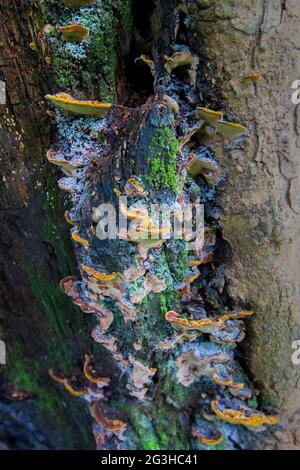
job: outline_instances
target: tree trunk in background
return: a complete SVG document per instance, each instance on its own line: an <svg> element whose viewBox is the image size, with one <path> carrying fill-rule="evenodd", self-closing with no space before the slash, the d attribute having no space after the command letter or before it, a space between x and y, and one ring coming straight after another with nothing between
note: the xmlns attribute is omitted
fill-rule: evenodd
<svg viewBox="0 0 300 470"><path fill-rule="evenodd" d="M163 317L168 309L190 312L201 318L201 308L213 315L227 307L245 305L255 309L256 314L247 325L247 340L239 355L244 368L250 373L261 393L258 403L280 407L284 426L272 434L257 435L240 426L236 430L222 426L226 448L297 447L297 412L299 408L299 368L291 363L292 343L299 333L299 314L297 310L299 267L297 262L300 206L297 192L299 180L297 111L291 101L291 84L299 75L299 59L294 54L299 48L299 27L300 7L295 0L247 0L125 1L97 0L96 5L79 13L91 31L86 55L73 48L70 54L58 34L42 31L46 24L56 26L73 22L76 14L58 2L0 0L0 78L7 84L7 105L0 105L1 165L2 172L0 234L1 291L0 334L6 340L8 360L3 377L17 389L33 393L35 398L15 404L5 385L0 409L0 417L18 413L20 423L33 422L37 430L31 431L22 424L10 431L27 437L11 442L11 437L0 428L0 439L14 447L94 448L87 407L48 379L48 368L57 367L72 374L80 373L85 352L92 352L103 375L111 377L106 413L127 422L127 447L145 449L186 449L203 447L192 437L192 427L202 422L201 412L208 397L226 397L228 392L211 384L207 377L187 388L177 381L177 360L185 346L169 351L157 351L157 344L175 332ZM74 211L80 223L80 235L90 241L89 255L75 243L78 269L90 262L106 273L120 272L132 265L135 245L126 241L104 244L93 238L92 208L103 202L118 205L115 189L123 191L128 177L142 177L152 200L171 203L182 191L187 198L196 190L194 184L185 182L182 166L186 154L177 159L177 176L172 165L177 140L187 131L196 105L224 111L227 121L237 121L247 126L246 145L227 146L217 159L226 175L216 192L217 204L209 199L206 205L206 223L217 229L218 237L214 265L203 266L193 292L200 305L186 305L175 289L186 279L188 255L182 245L166 244L151 260L156 277L168 281L164 292L153 292L135 306L137 321L124 321L122 308L107 299L104 307L113 311L114 319L109 336L115 337L126 364L112 356L105 347L104 334L94 334L101 346L89 339L96 320L78 310L58 288L59 280L76 272L64 219L64 200L57 187L58 174L45 159L46 152L54 142L65 151L74 121L64 117L57 120L58 137L51 129L44 95L54 91L69 92L80 98L114 101L136 110L114 110L101 137L94 131L87 136L80 120L76 129L95 151L100 149L82 180L86 184ZM175 42L190 49L200 59L195 89L187 83L186 68L167 77L164 56L172 56ZM152 57L155 64L155 81L145 63L134 61L142 54ZM92 284L81 268L80 293L88 294ZM105 445L95 431L97 442L112 448L119 445L118 437L105 436ZM150 400L145 402L132 396L132 392L138 395L147 385ZM133 296L142 286L134 281L128 289ZM181 111L176 115L174 105L164 94L177 100ZM262 79L255 84L249 73L261 73ZM226 277L219 282L217 277L224 267ZM209 194L207 187L201 183L203 192Z"/></svg>
<svg viewBox="0 0 300 470"><path fill-rule="evenodd" d="M299 28L300 6L298 1L263 0L221 1L200 0L193 6L192 21L196 36L192 35L194 48L199 44L196 38L200 37L203 62L202 75L206 77L210 103L215 103L216 108L225 108L227 117L237 116L249 129L246 149L232 151L222 165L228 169L228 175L219 193L219 203L222 208L221 228L223 237L227 243L224 248L227 259L225 274L230 296L238 301L247 300L257 313L251 322L251 328L245 353L249 368L263 392L262 399L282 409L285 416L285 426L289 429L284 436L277 432L280 445L286 448L300 445L298 434L300 405L299 374L300 368L292 363L292 342L299 337L299 279L300 275L299 256L300 211L299 200L299 136L298 110L292 102L292 82L299 78L300 66L299 47L300 43ZM246 77L250 72L260 72L262 78L256 85Z"/></svg>
<svg viewBox="0 0 300 470"><path fill-rule="evenodd" d="M53 363L53 357L63 364L74 367L81 363L84 352L90 347L86 326L87 321L59 290L58 285L61 278L74 271L74 260L63 216L63 201L56 188L57 172L46 164L45 155L49 145L50 133L50 120L46 113L44 95L49 87L49 67L41 48L41 32L45 23L41 8L42 2L0 0L0 77L7 85L7 104L0 105L1 165L0 255L1 273L1 338L5 340L7 351L7 366L0 366L6 380L19 390L33 392L35 399L27 402L13 404L10 391L5 393L0 407L0 440L13 448L34 448L39 447L62 448L92 448L93 442L88 415L80 402L62 394L48 378L48 369ZM37 429L30 429L32 420ZM2 429L2 422L6 422L6 429Z"/></svg>

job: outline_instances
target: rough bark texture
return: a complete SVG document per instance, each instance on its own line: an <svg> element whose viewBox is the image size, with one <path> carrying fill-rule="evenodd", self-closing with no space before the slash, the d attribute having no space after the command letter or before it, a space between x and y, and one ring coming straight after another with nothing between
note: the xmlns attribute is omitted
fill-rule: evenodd
<svg viewBox="0 0 300 470"><path fill-rule="evenodd" d="M178 382L177 361L185 346L169 351L157 351L156 345L174 333L163 316L171 307L194 319L202 318L204 308L209 317L237 305L252 306L256 311L241 358L262 392L259 404L277 406L283 410L283 426L275 433L278 443L268 434L257 437L241 426L219 425L226 439L219 448L297 447L298 369L291 362L291 344L299 332L297 305L299 268L297 260L299 226L297 112L291 102L291 82L298 78L299 66L292 50L299 48L299 8L295 1L223 0L187 0L177 5L176 0L146 1L144 17L138 1L114 2L110 0L98 0L94 7L80 11L80 19L91 30L87 49L65 45L56 31L42 33L43 24L48 23L55 27L77 21L79 13L54 2L47 4L47 16L41 12L42 2L1 1L1 36L0 75L8 85L8 106L0 106L2 147L0 151L4 173L1 215L1 245L0 260L5 270L1 285L4 295L1 317L9 355L8 378L21 389L36 393L36 400L21 406L48 439L35 435L36 444L59 448L93 448L87 410L48 379L48 368L58 367L67 374L79 373L85 352L92 352L102 374L111 378L111 384L106 392L105 413L127 422L125 449L177 449L204 448L192 435L192 427L203 426L202 412L208 401L216 397L231 400L227 390L214 384L206 377L187 387ZM126 181L133 175L141 177L152 201L172 203L182 192L186 198L194 199L198 182L207 213L205 222L218 232L217 252L212 265L201 267L201 277L192 289L192 301L174 291L186 277L188 257L184 247L169 243L153 253L147 271L168 282L166 290L148 295L134 306L135 320L125 318L129 311L115 299L104 298L96 290L100 287L83 272L82 264L91 265L104 273L122 272L131 266L137 253L133 244L127 241L101 242L95 237L92 209L102 202L118 203L115 190L123 192ZM91 322L69 304L57 288L60 278L75 273L63 221L63 205L54 184L56 172L51 173L44 159L49 145L50 127L45 112L44 94L51 91L69 92L80 98L116 101L136 110L116 109L103 124L56 114L57 136L51 138L57 149L72 158L71 141L90 157L89 165L77 174L73 194L73 214L78 222L81 237L89 241L89 250L74 244L80 276L69 291L76 302L97 301L99 325L93 336L101 345L92 346L88 341ZM174 143L195 125L195 105L224 111L227 122L234 120L248 126L246 142L224 147L216 155L225 177L217 190L218 208L211 198L211 191L203 181L186 181L185 169L187 153L177 154L177 176L174 170ZM180 69L169 77L166 73L164 56L171 56L177 43L200 58L195 87L187 83L187 68ZM98 447L114 448L120 446L119 436L93 425ZM141 54L152 56L155 64L154 83L147 65L134 61ZM100 327L109 308L114 320L107 335ZM122 288L132 296L142 288L137 279ZM209 343L206 337L190 345L199 351ZM260 72L262 79L256 84L247 76L254 71ZM181 110L177 116L173 104L164 95L177 100ZM200 144L213 151L214 147L199 135ZM236 364L240 380L249 385L245 375ZM50 83L46 77L48 70L53 70L54 82ZM117 338L117 351L108 339ZM147 385L147 400L140 399ZM257 406L253 396L247 405ZM153 367L158 370L152 380ZM221 275L225 262L225 278Z"/></svg>
<svg viewBox="0 0 300 470"><path fill-rule="evenodd" d="M33 392L35 399L25 404L13 404L9 396L4 398L0 408L1 422L9 423L6 429L0 429L5 443L13 448L41 447L60 448L89 448L93 443L88 416L81 404L74 400L62 396L49 379L47 370L55 357L63 363L76 367L76 362L88 348L89 339L87 334L83 334L86 322L58 288L60 278L74 270L74 261L63 218L63 201L56 189L57 172L45 164L45 156L50 136L50 120L46 113L44 95L50 86L49 71L41 45L42 31L45 21L41 10L42 2L2 0L0 4L0 77L7 85L7 104L0 105L1 165L1 207L0 211L1 241L0 261L1 267L1 336L5 340L7 349L7 366L0 366L6 382L12 382L17 389ZM30 431L31 420L39 431ZM29 47L32 42L38 46L36 52Z"/></svg>
<svg viewBox="0 0 300 470"><path fill-rule="evenodd" d="M293 82L299 75L299 2L275 0L265 1L200 1L193 8L194 32L202 38L204 74L207 78L211 102L226 110L226 116L236 115L249 129L246 149L232 152L223 164L228 170L228 175L219 194L219 202L222 209L222 235L228 244L225 248L230 252L225 271L229 294L238 301L248 300L257 313L251 322L251 326L246 353L250 370L263 390L262 399L281 408L289 430L284 437L278 432L278 438L285 441L278 445L286 448L300 445L295 433L299 427L299 367L292 363L292 342L299 337L299 264L297 254L299 250L299 166L298 111L291 99ZM256 85L244 79L252 71L261 72L262 78Z"/></svg>

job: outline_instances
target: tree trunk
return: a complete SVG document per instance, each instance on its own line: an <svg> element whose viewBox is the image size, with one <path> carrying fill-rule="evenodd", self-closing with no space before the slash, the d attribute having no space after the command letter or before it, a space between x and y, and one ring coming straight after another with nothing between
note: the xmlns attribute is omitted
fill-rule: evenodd
<svg viewBox="0 0 300 470"><path fill-rule="evenodd" d="M292 344L299 336L299 287L299 265L296 254L299 250L299 208L297 191L299 178L299 149L297 119L297 109L292 102L292 83L299 77L299 3L295 1L246 1L241 2L229 1L199 1L193 12L194 28L201 35L204 70L211 100L226 111L226 117L238 116L248 129L247 145L242 149L233 149L223 163L228 175L219 193L218 199L223 211L220 223L226 251L225 276L229 294L236 302L247 301L255 310L245 349L246 363L262 392L261 399L280 408L284 418L283 427L286 433L276 432L279 448L299 447L299 408L300 404L299 385L299 367L292 362ZM248 78L252 72L259 72L263 78L255 84Z"/></svg>
<svg viewBox="0 0 300 470"><path fill-rule="evenodd" d="M298 7L292 2L248 0L188 0L179 4L174 0L124 1L98 0L86 9L71 9L58 2L1 2L0 76L7 84L8 104L0 106L1 118L3 185L1 216L1 253L3 302L1 316L8 355L5 377L3 413L17 409L28 414L43 436L37 433L15 446L47 446L53 448L94 448L90 433L93 429L97 448L147 449L244 449L297 447L298 369L291 361L292 341L297 338L297 235L298 231L297 172L297 114L291 102L291 83L298 78L292 48L297 48ZM205 226L204 246L189 251L188 238L160 240L150 244L141 237L136 242L131 231L114 239L100 240L100 204L110 204L144 234L150 230L143 210L158 202L174 208L175 213L204 202ZM115 104L105 117L85 117L51 110L52 134L44 94L66 92L78 100L97 100ZM58 186L69 193L67 218L79 270L76 274L63 217L65 201L52 184L57 174L44 158L51 145L48 160L60 165L65 173ZM83 44L63 41L58 27L77 22L89 29L89 37ZM11 395L20 396L22 391L35 394L28 401L13 405ZM227 418L225 407L248 415L242 420ZM247 340L240 346L245 326L240 318L252 314L252 308L256 313L247 323ZM61 288L84 313L79 313L57 287L62 277ZM217 120L200 106L224 112ZM94 112L97 105L85 103L86 112ZM126 195L129 209L120 205ZM68 396L83 395L88 402ZM162 228L167 230L167 222L163 215Z"/></svg>
<svg viewBox="0 0 300 470"><path fill-rule="evenodd" d="M75 367L89 346L86 321L59 290L58 285L61 278L74 271L74 261L66 227L63 221L64 202L56 189L57 172L45 163L45 154L49 144L51 131L49 117L46 113L44 95L50 86L49 69L41 45L41 34L45 21L41 7L41 2L0 0L0 41L1 45L0 64L0 77L7 85L7 103L0 106L1 126L1 208L0 212L1 236L0 262L1 266L1 336L5 340L7 353L7 366L0 366L5 378L2 394L3 400L0 409L1 423L9 422L8 430L0 428L4 443L14 448L92 448L93 440L87 412L80 402L62 395L48 377L48 370L54 358L66 366ZM16 390L30 392L35 398L23 403L15 403L14 397L21 396ZM36 430L31 431L30 422L34 424Z"/></svg>

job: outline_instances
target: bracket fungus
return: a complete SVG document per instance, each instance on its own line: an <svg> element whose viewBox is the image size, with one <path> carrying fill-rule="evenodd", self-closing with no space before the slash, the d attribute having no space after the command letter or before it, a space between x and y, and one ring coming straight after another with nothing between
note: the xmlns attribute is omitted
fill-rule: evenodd
<svg viewBox="0 0 300 470"><path fill-rule="evenodd" d="M150 384L153 377L157 370L156 368L150 368L134 358L132 355L129 355L129 364L131 369L128 374L129 378L129 382L126 389L130 390L130 395L136 398L140 399L144 399L148 389L146 386Z"/></svg>
<svg viewBox="0 0 300 470"><path fill-rule="evenodd" d="M154 75L155 73L155 66L154 61L147 57L146 55L142 54L142 55L135 59L135 63L136 62L140 60L144 62L150 69L152 74Z"/></svg>
<svg viewBox="0 0 300 470"><path fill-rule="evenodd" d="M148 194L144 189L143 187L137 179L132 177L126 182L125 189L126 196L130 197L143 198L147 196Z"/></svg>
<svg viewBox="0 0 300 470"><path fill-rule="evenodd" d="M143 207L138 207L132 206L128 208L123 204L121 202L119 206L121 214L127 219L131 221L136 220L140 220L145 227L151 227L153 224L152 220L149 217L147 208Z"/></svg>
<svg viewBox="0 0 300 470"><path fill-rule="evenodd" d="M109 113L109 120L88 118L105 118L113 104L76 98L66 93L49 94L45 97L63 112L50 112L55 116L58 130L57 150L49 150L47 157L50 162L61 167L67 177L59 180L59 187L71 194L72 208L64 214L66 221L71 227L71 235L80 269L80 278L68 277L60 282L61 289L83 312L95 315L95 326L90 336L103 348L119 371L113 378L118 381L121 407L131 416L128 406L142 405L142 413L153 417L152 410L157 410L156 383L163 385L167 404L173 404L183 414L190 410L195 423L191 433L196 440L192 445L217 446L231 430L227 422L261 429L261 424L274 424L277 418L246 407L242 400L253 399L254 389L235 362L233 347L245 336L243 319L252 316L254 311L237 309L216 314L228 297L222 268L217 255L213 263L219 212L213 201L214 187L223 167L222 151L226 149L226 141L247 132L243 125L224 121L223 112L197 106L199 91L190 89L195 85L199 59L189 47L183 44L187 29L193 22L188 18L189 8L184 1L175 9L178 44L169 45L170 56L164 55L161 48L153 47L153 58L160 54L159 66L143 54L135 60L144 62L151 70L155 95L131 117L130 109L120 106L118 114ZM127 425L122 420L109 418L114 415L108 399L118 400L114 389L104 395L104 387L109 385L110 379L102 376L93 355L86 354L82 371L78 377L67 377L52 368L49 375L74 396L85 397L94 420L93 429L98 448L118 448L126 440L126 448L136 444L131 438L136 425L126 438L122 435ZM86 45L93 44L102 25L102 15L96 8L68 15L68 24L63 26L62 17L52 30L60 31L63 39L75 44L61 43L66 51L76 53L76 66L85 71L86 63L95 59L87 55ZM119 216L128 220L120 225L117 242L102 243L95 234L101 215L101 203L119 205ZM202 200L208 201L209 213L205 220L204 237L195 238L193 227L196 218L187 209ZM175 226L164 216L152 214L152 203L165 203L171 208ZM61 0L69 7L78 8L93 4L97 0ZM177 222L191 223L183 236L177 238ZM149 366L159 364L160 359L168 361L155 381L156 368ZM208 422L203 424L194 405L195 397ZM78 88L65 83L63 89L77 89L76 97L83 96ZM132 199L128 206L122 203L122 194ZM212 421L224 420L218 431ZM152 177L139 173L148 167ZM160 172L165 185L156 184ZM88 38L90 32L91 38L86 44L79 43ZM185 388L191 386L192 398ZM148 402L154 397L154 409ZM89 17L95 14L96 25ZM193 242L192 252L186 245ZM89 24L90 30L79 23ZM165 169L161 168L163 155ZM101 96L113 96L103 92ZM76 120L70 114L81 118Z"/></svg>
<svg viewBox="0 0 300 470"><path fill-rule="evenodd" d="M115 419L111 419L106 416L102 401L100 400L97 401L91 405L91 414L94 419L95 419L96 423L100 426L105 430L114 433L120 433L124 432L127 426L128 425L124 422L120 420Z"/></svg>
<svg viewBox="0 0 300 470"><path fill-rule="evenodd" d="M87 39L89 36L89 29L79 24L69 24L71 25L60 26L60 31L64 40L68 42L80 42Z"/></svg>
<svg viewBox="0 0 300 470"><path fill-rule="evenodd" d="M75 177L62 177L64 178L60 178L58 182L58 185L61 190L71 194L72 196L76 197L76 191L78 187L77 180Z"/></svg>
<svg viewBox="0 0 300 470"><path fill-rule="evenodd" d="M71 8L79 8L88 6L94 3L95 3L96 0L62 0L63 3L67 6Z"/></svg>
<svg viewBox="0 0 300 470"><path fill-rule="evenodd" d="M91 336L96 342L100 344L108 351L109 351L116 362L122 370L127 370L128 364L128 360L123 357L118 348L117 344L118 338L112 335L105 335L103 334L99 325L97 325L92 332Z"/></svg>
<svg viewBox="0 0 300 470"><path fill-rule="evenodd" d="M58 93L55 95L46 94L46 98L63 111L65 111L73 114L98 117L100 118L105 116L112 106L110 103L106 103L95 101L87 101L74 99L71 95L64 93Z"/></svg>
<svg viewBox="0 0 300 470"><path fill-rule="evenodd" d="M54 369L50 369L49 371L49 375L51 379L60 384L63 384L66 390L72 395L77 397L81 397L87 395L88 393L87 388L81 386L77 383L71 379L66 377L60 372L59 371Z"/></svg>
<svg viewBox="0 0 300 470"><path fill-rule="evenodd" d="M229 122L223 121L218 121L217 126L218 131L220 132L225 139L230 140L231 140L238 136L243 134L247 131L246 127L240 124L236 123Z"/></svg>
<svg viewBox="0 0 300 470"><path fill-rule="evenodd" d="M72 211L65 211L64 215L66 222L70 225L76 227L74 226L78 226L78 223L73 217Z"/></svg>
<svg viewBox="0 0 300 470"><path fill-rule="evenodd" d="M66 160L63 155L59 152L55 152L55 151L51 149L47 151L47 160L51 163L57 166L61 167L62 171L64 172L66 176L73 176L76 172L77 168L82 166L82 162L70 161Z"/></svg>
<svg viewBox="0 0 300 470"><path fill-rule="evenodd" d="M207 108L199 107L196 110L196 117L202 119L207 122L210 126L216 127L217 123L219 120L223 120L223 113L221 112L212 110Z"/></svg>
<svg viewBox="0 0 300 470"><path fill-rule="evenodd" d="M110 282L115 280L120 277L120 274L119 273L115 273L107 274L100 272L86 265L82 264L81 267L83 271L84 272L95 279L102 282Z"/></svg>
<svg viewBox="0 0 300 470"><path fill-rule="evenodd" d="M183 351L177 359L177 372L176 376L179 382L186 387L192 384L197 379L202 376L212 377L218 370L217 366L229 362L232 357L230 353L224 349L211 343L203 343L196 346L190 344L183 347Z"/></svg>
<svg viewBox="0 0 300 470"><path fill-rule="evenodd" d="M201 426L201 428L197 427L194 426L192 430L192 436L198 441L202 444L206 446L215 446L223 442L224 438L224 437L223 433L219 430L213 427L213 425L209 426L208 427L208 423L204 424L206 425Z"/></svg>
<svg viewBox="0 0 300 470"><path fill-rule="evenodd" d="M89 247L89 241L86 239L80 236L79 231L77 230L73 230L71 234L71 236L72 240L79 244L80 244L86 249L90 248Z"/></svg>
<svg viewBox="0 0 300 470"><path fill-rule="evenodd" d="M175 329L186 331L193 330L209 334L212 341L221 344L227 344L233 346L238 342L240 342L244 339L244 335L243 323L238 321L237 319L253 315L253 311L236 310L238 311L230 312L216 319L205 318L190 320L174 311L168 311L165 316L165 318Z"/></svg>
<svg viewBox="0 0 300 470"><path fill-rule="evenodd" d="M83 370L85 377L91 382L98 385L99 386L104 386L109 384L110 382L110 378L104 377L102 375L98 375L98 374L92 362L92 358L90 355L86 354L85 356L85 360Z"/></svg>
<svg viewBox="0 0 300 470"><path fill-rule="evenodd" d="M242 403L238 404L236 408L227 408L224 404L217 400L213 400L211 403L211 409L215 414L219 418L230 423L235 424L240 424L244 425L248 427L258 427L264 425L264 424L273 425L277 424L280 420L280 417L276 415L270 416L265 415L264 413L257 410L252 409L248 407Z"/></svg>
<svg viewBox="0 0 300 470"><path fill-rule="evenodd" d="M170 109L174 114L178 114L180 109L178 104L177 101L170 96L165 94L163 97L164 102L168 105Z"/></svg>
<svg viewBox="0 0 300 470"><path fill-rule="evenodd" d="M196 76L197 70L199 63L199 59L197 55L192 54L188 48L183 50L174 52L174 54L170 57L166 55L164 56L165 64L165 68L168 74L171 75L172 71L179 67L185 66L189 66L188 73L189 81L190 85L194 86L196 81Z"/></svg>
<svg viewBox="0 0 300 470"><path fill-rule="evenodd" d="M188 173L194 178L202 174L206 181L209 185L213 185L217 179L220 173L220 168L216 163L209 159L191 153L189 156L189 161L186 168Z"/></svg>

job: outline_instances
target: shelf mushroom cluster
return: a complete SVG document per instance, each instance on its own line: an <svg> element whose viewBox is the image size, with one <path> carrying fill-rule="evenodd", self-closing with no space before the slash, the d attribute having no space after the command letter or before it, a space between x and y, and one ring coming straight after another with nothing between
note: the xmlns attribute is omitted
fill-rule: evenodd
<svg viewBox="0 0 300 470"><path fill-rule="evenodd" d="M129 396L144 406L149 401L157 368L134 355L143 347L137 342L131 353L110 329L115 323L115 310L108 307L106 300L112 301L121 314L122 320L134 330L134 324L139 318L139 306L149 294L160 294L168 289L168 283L157 269L155 251L160 255L166 241L174 235L169 224L158 225L145 209L153 191L140 176L132 175L112 191L117 199L124 195L134 203L128 208L120 203L120 212L130 223L129 230L119 232L119 238L136 248L131 264L121 272L110 271L92 261L91 250L97 240L95 229L100 217L95 207L92 212L90 228L81 223L80 210L91 164L95 155L101 154L104 146L109 146L106 136L112 104L76 98L61 92L45 96L57 109L57 115L65 127L73 126L72 138L66 138L62 132L59 148L48 150L47 161L61 168L65 176L59 180L59 187L71 195L72 208L65 214L79 263L81 277L69 276L61 281L60 288L84 313L96 315L97 323L92 333L93 339L109 352L115 363L127 378L126 390ZM173 333L172 337L166 337L156 345L153 352L164 350L177 366L174 380L185 387L194 386L204 377L211 382L216 395L210 402L207 397L198 405L203 407L203 420L195 421L191 438L205 447L222 444L225 434L220 423L239 424L251 429L262 430L264 426L276 424L279 418L251 408L245 402L255 394L253 388L241 380L235 366L234 348L245 336L243 319L253 315L254 311L238 308L218 314L200 314L195 306L200 297L195 286L202 275L202 268L212 265L216 240L215 227L206 226L204 242L189 253L185 277L172 285L182 304L182 313L171 310L162 312L162 318ZM154 61L143 54L138 59L150 68L155 80L161 72L160 85L164 92L159 105L166 108L173 117L177 116L178 140L178 167L182 180L189 178L214 190L223 172L216 155L208 152L207 143L217 141L217 148L247 133L242 124L225 121L223 112L194 106L191 120L181 109L181 104L191 107L194 100L188 95L184 102L181 91L195 88L199 59L188 46L175 44L179 29L177 24L171 54L163 57L163 72L159 70ZM117 448L125 440L128 423L112 418L104 388L109 385L110 379L99 375L90 356L86 354L82 377L66 376L55 368L49 371L49 376L74 396L83 397L89 402L90 412L95 422L93 429L98 448L105 448L112 437ZM89 39L89 29L79 24L59 26L63 41L79 42ZM176 200L178 212L182 211L192 198L191 193L182 185ZM80 8L94 4L92 0L62 0L68 8ZM187 71L187 83L176 76L178 67ZM104 145L94 140L95 126L102 137ZM86 123L83 141L81 128L82 120ZM179 11L184 15L188 13L185 7Z"/></svg>

